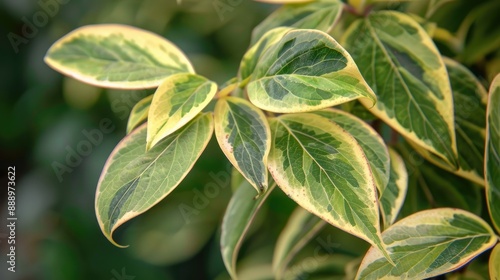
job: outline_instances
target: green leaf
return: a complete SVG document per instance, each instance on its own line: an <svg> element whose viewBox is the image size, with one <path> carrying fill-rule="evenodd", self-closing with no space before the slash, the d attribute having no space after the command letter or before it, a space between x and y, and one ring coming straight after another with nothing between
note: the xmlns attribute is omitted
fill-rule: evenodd
<svg viewBox="0 0 500 280"><path fill-rule="evenodd" d="M350 134L354 137L363 150L370 165L379 192L382 193L386 186L389 180L390 170L390 162L388 149L380 135L370 126L365 122L351 114L335 109L326 109L319 111L312 112L312 113L325 117L339 125Z"/></svg>
<svg viewBox="0 0 500 280"><path fill-rule="evenodd" d="M331 224L351 234L359 237L367 241L381 250L385 250L380 236L379 213L378 209L375 183L369 165L361 148L354 138L339 126L323 117L312 114L304 113L300 114L287 114L270 120L271 132L273 138L268 163L270 172L278 185L286 194L304 208Z"/></svg>
<svg viewBox="0 0 500 280"><path fill-rule="evenodd" d="M300 112L311 111L329 107L360 98L365 98L369 99L368 103L372 104L376 101L373 92L366 84L349 54L332 38L326 33L315 30L290 30L279 41L268 47L260 57L251 76L247 87L248 97L253 104L262 109L274 112Z"/></svg>
<svg viewBox="0 0 500 280"><path fill-rule="evenodd" d="M344 34L343 43L358 65L364 77L376 94L378 102L374 107L364 100L360 100L372 113L397 130L400 134L440 157L453 167L457 167L457 155L453 118L453 103L452 94L445 66L437 49L431 39L422 27L409 16L395 11L372 12L368 17L354 22Z"/></svg>
<svg viewBox="0 0 500 280"><path fill-rule="evenodd" d="M257 198L255 198L254 190L248 181L243 181L234 193L228 205L222 221L221 238L221 251L224 264L232 279L237 279L236 264L239 250L247 232L255 217L264 202L275 186L273 183L266 192Z"/></svg>
<svg viewBox="0 0 500 280"><path fill-rule="evenodd" d="M132 109L128 120L127 127L126 132L127 130L127 134L129 133L147 119L149 110L153 96L154 95L149 95L141 100L137 103L136 103Z"/></svg>
<svg viewBox="0 0 500 280"><path fill-rule="evenodd" d="M162 37L148 31L129 26L114 24L99 24L86 26L76 29L60 39L51 46L45 57L45 62L54 69L64 74L86 83L101 87L125 89L140 89L157 87L167 77L173 74L185 72L194 73L193 68L185 55L172 43Z"/></svg>
<svg viewBox="0 0 500 280"><path fill-rule="evenodd" d="M482 196L483 190L476 184L468 180L446 171L426 161L414 150L408 149L408 145L405 147L400 145L399 150L404 159L409 176L408 183L407 197L401 211L402 216L412 214L418 211L431 208L444 207L460 208L476 214L480 214L482 210Z"/></svg>
<svg viewBox="0 0 500 280"><path fill-rule="evenodd" d="M489 264L489 269L490 279L493 280L500 280L500 244L497 244L492 251L490 255Z"/></svg>
<svg viewBox="0 0 500 280"><path fill-rule="evenodd" d="M268 182L267 175L267 159L270 148L270 129L266 119L262 111L243 99L235 97L227 97L219 100L216 105L214 114L215 132L219 145L226 156L233 165L251 184L256 189L259 194L263 192L267 189Z"/></svg>
<svg viewBox="0 0 500 280"><path fill-rule="evenodd" d="M457 148L459 152L459 170L455 173L479 184L484 185L484 162L486 114L487 92L475 76L465 67L450 59L445 59L454 96L455 118L455 125L457 141Z"/></svg>
<svg viewBox="0 0 500 280"><path fill-rule="evenodd" d="M385 230L396 220L397 216L403 205L406 196L408 185L408 174L403 160L399 154L393 149L389 147L390 163L390 176L388 184L380 194L380 199L379 201Z"/></svg>
<svg viewBox="0 0 500 280"><path fill-rule="evenodd" d="M497 231L500 232L500 149L500 74L497 74L490 87L488 104L486 116L487 116L485 163L486 193L489 211L493 223Z"/></svg>
<svg viewBox="0 0 500 280"><path fill-rule="evenodd" d="M340 16L343 8L343 3L337 0L320 0L311 2L298 4L289 4L279 8L258 25L253 31L252 36L252 45L256 42L268 31L274 28L282 26L286 26L301 29L314 29L329 32L332 27Z"/></svg>
<svg viewBox="0 0 500 280"><path fill-rule="evenodd" d="M326 254L318 256L312 256L306 257L291 267L285 274L284 279L303 279L326 280L338 280L353 279L356 270L350 278L347 270L353 267L353 262L355 261L352 256L345 255L332 253L334 254Z"/></svg>
<svg viewBox="0 0 500 280"><path fill-rule="evenodd" d="M152 147L165 137L176 131L192 119L208 105L217 92L217 85L213 82L199 75L184 73L169 76L158 88L155 93L152 101L148 116L147 149Z"/></svg>
<svg viewBox="0 0 500 280"><path fill-rule="evenodd" d="M457 0L430 0L428 3L427 8L425 12L425 18L428 19L437 11L441 9L440 8L446 4Z"/></svg>
<svg viewBox="0 0 500 280"><path fill-rule="evenodd" d="M290 217L285 227L281 232L276 243L273 259L273 269L276 279L282 279L285 271L290 263L296 255L326 224L326 222L314 215L308 212L301 207L297 207Z"/></svg>
<svg viewBox="0 0 500 280"><path fill-rule="evenodd" d="M365 256L360 266L356 279L419 279L429 278L455 270L462 266L478 255L490 248L497 242L497 238L488 224L479 217L460 209L444 208L440 208L418 212L399 221L383 232L382 236L393 259L397 265L393 267L379 252L372 247Z"/></svg>
<svg viewBox="0 0 500 280"><path fill-rule="evenodd" d="M465 45L459 54L458 59L467 65L480 62L486 59L486 55L496 52L500 47L500 28L497 16L500 12L500 2L496 1L487 1L473 9L462 22L458 33Z"/></svg>
<svg viewBox="0 0 500 280"><path fill-rule="evenodd" d="M98 221L103 233L114 245L119 246L112 238L112 234L119 226L149 209L166 197L180 183L190 170L210 140L213 130L213 123L211 114L201 114L182 129L172 134L150 150L145 153L146 139L146 123L124 138L115 148L106 162L100 177L96 193L95 207Z"/></svg>
<svg viewBox="0 0 500 280"><path fill-rule="evenodd" d="M292 29L288 27L279 27L271 30L267 32L260 38L258 42L251 47L244 55L240 65L238 78L245 86L254 70L255 72L255 67L262 56L268 49L279 41L286 33Z"/></svg>

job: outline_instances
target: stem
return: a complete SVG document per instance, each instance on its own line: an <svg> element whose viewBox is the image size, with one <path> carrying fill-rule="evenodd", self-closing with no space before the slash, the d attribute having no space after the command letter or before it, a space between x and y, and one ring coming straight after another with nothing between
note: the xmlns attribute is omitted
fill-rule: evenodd
<svg viewBox="0 0 500 280"><path fill-rule="evenodd" d="M218 92L215 97L217 99L230 95L237 87L238 85L236 82L225 87Z"/></svg>

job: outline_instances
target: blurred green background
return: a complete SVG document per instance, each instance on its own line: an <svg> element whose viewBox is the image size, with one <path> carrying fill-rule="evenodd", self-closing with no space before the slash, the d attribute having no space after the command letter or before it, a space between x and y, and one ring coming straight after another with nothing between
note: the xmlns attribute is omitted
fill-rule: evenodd
<svg viewBox="0 0 500 280"><path fill-rule="evenodd" d="M0 279L112 279L121 280L144 279L204 279L227 278L220 254L218 242L221 218L231 194L229 184L230 167L213 140L186 180L162 203L117 231L116 240L131 246L126 249L115 248L101 233L94 214L94 193L101 170L108 155L124 134L129 111L135 103L152 91L125 91L100 89L85 85L56 73L43 62L44 54L53 42L74 29L87 24L106 23L119 23L133 25L162 35L180 47L191 60L197 72L221 84L236 74L239 62L248 45L252 28L272 10L272 6L249 1L185 0L178 4L172 0L124 0L120 1L72 0L1 0L0 10L2 45L0 104L2 177L6 183L7 166L16 166L16 212L18 219L16 226L16 273L7 272L6 257L6 186L1 195L2 225L0 229L1 266ZM215 196L207 201L197 195L210 183L215 182L219 188ZM186 218L181 212L182 204L193 207L193 203L200 203L203 209ZM99 130L101 121L111 122L111 132ZM96 135L92 143L87 134Z"/></svg>
<svg viewBox="0 0 500 280"><path fill-rule="evenodd" d="M3 183L7 181L7 166L16 166L16 231L16 273L7 272L6 183L1 191L0 266L0 279L47 279L51 280L82 279L126 280L155 279L229 279L222 262L219 247L220 223L231 194L230 181L230 166L213 139L192 171L181 185L161 203L119 229L114 238L120 243L131 245L126 249L115 248L101 233L94 212L94 193L104 162L118 141L124 137L128 113L135 103L153 91L124 91L98 89L61 76L43 63L44 54L53 42L74 29L83 25L101 23L119 23L133 25L162 35L180 47L188 56L198 73L221 84L236 75L240 59L248 46L252 29L276 7L248 0L184 0L179 4L172 0L0 0L0 30L3 37L1 47L0 112L0 134ZM238 269L243 279L267 279L258 275L268 275L275 242L295 204L276 189L270 196L251 229L252 233L242 247ZM479 21L473 25L477 30L468 37L465 54L461 61L469 65L486 85L500 67L500 51L496 49L498 30L495 20ZM328 226L304 251L305 258L292 269L299 271L319 268L319 262L306 254L319 249L325 254L340 253L349 257L346 262L363 255L368 243ZM439 25L455 32L461 22L475 6L488 1L457 1L433 17ZM330 279L335 273L344 274L343 259L334 266L325 259L325 279ZM476 15L477 20L496 16L486 5L482 12ZM454 56L452 46L437 44L445 55ZM110 123L108 131L100 127L103 122ZM481 41L479 50L472 43ZM476 59L468 64L465 58Z"/></svg>

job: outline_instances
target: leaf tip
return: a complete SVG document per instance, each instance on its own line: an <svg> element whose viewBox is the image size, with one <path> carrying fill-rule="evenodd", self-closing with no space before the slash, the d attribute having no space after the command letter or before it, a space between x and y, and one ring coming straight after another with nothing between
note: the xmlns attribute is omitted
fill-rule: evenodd
<svg viewBox="0 0 500 280"><path fill-rule="evenodd" d="M388 262L394 267L396 266L396 264L392 259L389 252L384 244L377 244L378 249L379 249Z"/></svg>

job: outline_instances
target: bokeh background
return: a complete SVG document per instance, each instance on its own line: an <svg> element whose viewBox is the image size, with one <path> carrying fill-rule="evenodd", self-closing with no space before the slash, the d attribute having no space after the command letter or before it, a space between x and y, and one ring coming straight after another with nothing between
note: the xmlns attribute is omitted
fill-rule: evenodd
<svg viewBox="0 0 500 280"><path fill-rule="evenodd" d="M236 74L239 62L248 45L252 28L275 7L250 1L184 0L179 4L172 0L123 0L119 1L75 0L2 0L0 6L1 36L0 132L1 138L2 182L6 182L7 166L16 166L16 212L18 219L16 226L16 274L6 271L7 234L6 223L6 188L1 190L0 265L0 279L112 279L121 280L144 279L227 279L220 255L218 242L221 218L231 194L228 180L230 169L213 140L191 173L172 195L159 205L127 225L115 235L120 243L131 245L126 249L116 248L100 232L94 213L94 193L101 170L108 155L124 135L129 111L135 103L152 91L131 91L105 90L85 85L56 73L43 62L44 54L54 41L76 28L87 24L106 23L119 23L132 25L160 34L176 44L187 54L197 72L221 84ZM203 193L205 185L215 182L220 189L208 202L197 196L196 188ZM180 212L181 203L193 208L194 199L200 199L203 209L187 217ZM112 132L99 130L102 120L112 122ZM87 134L100 135L89 147Z"/></svg>
<svg viewBox="0 0 500 280"><path fill-rule="evenodd" d="M165 37L180 47L192 62L197 72L220 84L236 75L240 59L248 47L251 30L277 6L246 0L182 0L180 4L173 0L0 0L0 34L2 38L0 48L0 131L2 171L2 185L0 189L0 280L23 279L75 280L84 279L125 280L160 279L229 279L221 259L219 244L221 219L231 195L230 178L231 168L213 139L192 171L181 185L159 205L123 226L115 235L119 243L131 245L125 249L116 248L102 235L94 215L94 193L104 162L118 141L124 137L128 113L135 103L152 92L108 90L92 87L62 76L43 64L44 54L53 42L74 29L83 25L101 23L122 23L149 30ZM241 250L239 273L249 279L264 279L269 271L275 240L295 205L278 190L271 194L251 229L251 233ZM471 50L460 60L474 59L472 69L486 85L500 68L500 51L496 48L500 35L497 20L484 20L485 24L474 23L477 28L467 38ZM362 256L368 247L365 242L332 228L326 228L311 244L309 252L319 250L327 254L340 252L355 257ZM7 272L6 183L8 166L16 167L16 273ZM456 1L441 13L433 17L443 27L456 32L460 23L474 8L489 1ZM489 19L498 15L487 8L476 18ZM329 279L335 269L343 273L344 267L329 266L324 279ZM453 56L452 46L438 45L444 54ZM110 129L103 131L100 126L102 122L111 123ZM212 191L209 196L205 195L208 189Z"/></svg>

